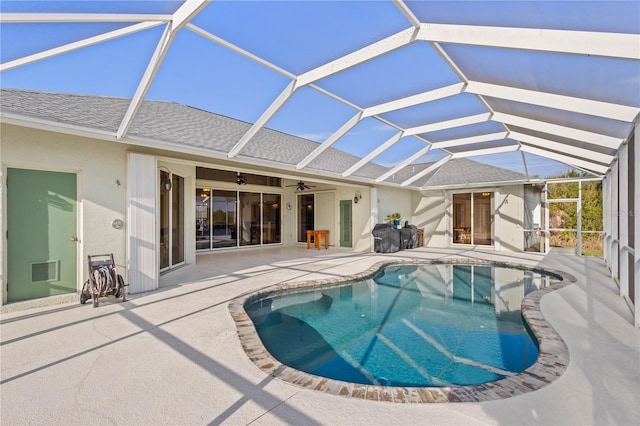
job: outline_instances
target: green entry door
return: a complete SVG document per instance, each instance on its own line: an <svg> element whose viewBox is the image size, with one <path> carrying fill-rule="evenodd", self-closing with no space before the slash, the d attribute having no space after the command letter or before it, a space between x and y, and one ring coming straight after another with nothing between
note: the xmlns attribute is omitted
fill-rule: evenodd
<svg viewBox="0 0 640 426"><path fill-rule="evenodd" d="M52 172L9 168L7 173L8 227L8 257L7 296L9 302L32 299L75 292L77 288L76 280L77 266L77 233L76 175L71 173Z"/></svg>
<svg viewBox="0 0 640 426"><path fill-rule="evenodd" d="M340 200L340 247L352 247L352 200Z"/></svg>

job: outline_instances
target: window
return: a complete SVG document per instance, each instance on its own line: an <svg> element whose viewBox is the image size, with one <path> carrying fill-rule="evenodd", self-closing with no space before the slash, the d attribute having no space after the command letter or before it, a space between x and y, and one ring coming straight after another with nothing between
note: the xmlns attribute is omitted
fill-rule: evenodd
<svg viewBox="0 0 640 426"><path fill-rule="evenodd" d="M487 245L493 245L494 241L493 212L493 192L479 192L475 193L469 193L453 194L452 201L453 209L452 213L453 217L453 244L460 244Z"/></svg>

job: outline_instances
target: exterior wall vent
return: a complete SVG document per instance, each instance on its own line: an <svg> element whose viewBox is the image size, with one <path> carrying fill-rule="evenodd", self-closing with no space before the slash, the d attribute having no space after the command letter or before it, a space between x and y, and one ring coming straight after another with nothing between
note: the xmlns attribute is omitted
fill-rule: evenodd
<svg viewBox="0 0 640 426"><path fill-rule="evenodd" d="M34 283L38 282L59 281L59 260L50 260L52 261L37 262L33 262L30 264L31 268L31 282Z"/></svg>

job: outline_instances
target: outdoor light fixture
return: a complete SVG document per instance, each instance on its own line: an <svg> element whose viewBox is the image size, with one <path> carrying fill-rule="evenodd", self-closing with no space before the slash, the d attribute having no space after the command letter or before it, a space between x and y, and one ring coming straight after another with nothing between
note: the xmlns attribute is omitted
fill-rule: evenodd
<svg viewBox="0 0 640 426"><path fill-rule="evenodd" d="M171 175L171 171L167 168L163 166L159 166L158 169L167 173L167 177L161 178L161 184L162 184L166 191L170 191L172 187Z"/></svg>
<svg viewBox="0 0 640 426"><path fill-rule="evenodd" d="M362 196L360 191L356 191L355 194L353 201L357 204L362 197Z"/></svg>
<svg viewBox="0 0 640 426"><path fill-rule="evenodd" d="M237 174L236 183L239 185L246 185L246 178L242 175L239 173Z"/></svg>

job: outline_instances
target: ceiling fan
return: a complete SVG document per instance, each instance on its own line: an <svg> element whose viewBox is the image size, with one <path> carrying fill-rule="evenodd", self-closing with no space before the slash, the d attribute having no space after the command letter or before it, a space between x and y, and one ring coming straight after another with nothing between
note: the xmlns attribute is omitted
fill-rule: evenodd
<svg viewBox="0 0 640 426"><path fill-rule="evenodd" d="M299 191L303 191L306 189L310 189L316 187L312 185L308 185L303 181L298 181L297 184L291 185L287 185L287 187L296 187L296 190Z"/></svg>

